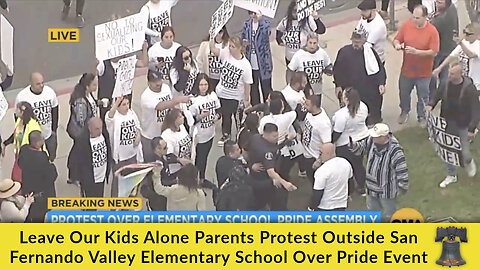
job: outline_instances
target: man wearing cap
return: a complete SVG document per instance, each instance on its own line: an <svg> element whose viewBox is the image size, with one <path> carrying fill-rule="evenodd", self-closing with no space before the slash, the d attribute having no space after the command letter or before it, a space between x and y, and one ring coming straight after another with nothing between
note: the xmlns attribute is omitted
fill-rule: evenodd
<svg viewBox="0 0 480 270"><path fill-rule="evenodd" d="M367 158L366 173L366 192L367 196L366 203L369 210L382 211L383 221L389 221L391 216L396 210L396 197L403 194L408 190L409 184L409 179L407 165L403 150L398 141L390 132L389 127L385 124L379 123L369 130L370 136L367 140L363 140L359 142L354 142L350 140L350 150L357 155L366 154Z"/></svg>
<svg viewBox="0 0 480 270"><path fill-rule="evenodd" d="M361 11L361 18L357 25L357 29L364 31L366 38L366 42L370 44L375 50L383 63L385 63L385 47L387 35L387 31L385 23L381 16L377 13L376 8L376 0L364 0L357 6Z"/></svg>
<svg viewBox="0 0 480 270"><path fill-rule="evenodd" d="M384 66L377 53L366 40L364 31L355 28L351 38L352 44L345 46L339 50L336 59L333 69L337 97L341 98L342 90L351 87L357 89L363 102L368 106L369 112L369 116L367 119L367 124L372 125L381 121L382 118L381 111L383 100L383 94L385 93L386 73Z"/></svg>

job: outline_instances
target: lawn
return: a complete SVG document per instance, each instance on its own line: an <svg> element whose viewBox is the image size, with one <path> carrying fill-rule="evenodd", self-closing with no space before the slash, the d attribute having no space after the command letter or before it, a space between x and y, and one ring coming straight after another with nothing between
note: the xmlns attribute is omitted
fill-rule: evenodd
<svg viewBox="0 0 480 270"><path fill-rule="evenodd" d="M444 165L440 159L434 151L432 144L428 139L427 131L417 127L405 129L394 134L404 149L407 160L410 180L410 187L407 193L398 199L398 207L411 207L420 211L426 219L429 218L435 219L447 217L454 217L457 221L470 222L480 222L480 158L479 143L477 138L475 143L471 144L472 153L477 162L478 172L475 178L468 178L463 169L459 169L458 174L458 182L451 184L445 189L440 188L439 183L446 177L446 170ZM300 178L296 175L297 169L292 170L292 181L300 188L289 196L289 209L296 210L305 210L311 194L311 185L307 179ZM351 202L349 202L349 210L366 210L365 202L365 198L354 194Z"/></svg>

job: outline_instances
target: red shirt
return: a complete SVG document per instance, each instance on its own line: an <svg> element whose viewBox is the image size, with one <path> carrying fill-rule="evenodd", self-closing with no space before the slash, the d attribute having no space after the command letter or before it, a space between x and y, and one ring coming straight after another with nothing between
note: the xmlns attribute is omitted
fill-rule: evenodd
<svg viewBox="0 0 480 270"><path fill-rule="evenodd" d="M402 25L395 38L397 40L401 43L404 43L405 47L410 46L419 50L432 50L438 53L439 49L439 36L438 32L434 26L427 21L425 28L417 28L412 20L410 19ZM402 69L402 75L411 78L422 78L431 77L433 68L434 58L433 56L421 56L410 54L404 52L404 55Z"/></svg>

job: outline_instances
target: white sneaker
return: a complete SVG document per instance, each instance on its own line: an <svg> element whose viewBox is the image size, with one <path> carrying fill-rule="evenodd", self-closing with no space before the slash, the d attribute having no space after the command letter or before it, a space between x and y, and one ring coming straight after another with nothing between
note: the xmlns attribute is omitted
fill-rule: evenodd
<svg viewBox="0 0 480 270"><path fill-rule="evenodd" d="M298 176L302 178L308 177L307 176L307 175L306 171L299 171Z"/></svg>
<svg viewBox="0 0 480 270"><path fill-rule="evenodd" d="M457 177L455 176L449 176L451 175L447 176L440 184L440 187L443 188L447 187L448 184L449 186L449 184L457 182Z"/></svg>
<svg viewBox="0 0 480 270"><path fill-rule="evenodd" d="M466 170L468 176L470 177L474 177L476 174L476 165L473 159L472 160L469 164L468 163L465 167L465 171Z"/></svg>

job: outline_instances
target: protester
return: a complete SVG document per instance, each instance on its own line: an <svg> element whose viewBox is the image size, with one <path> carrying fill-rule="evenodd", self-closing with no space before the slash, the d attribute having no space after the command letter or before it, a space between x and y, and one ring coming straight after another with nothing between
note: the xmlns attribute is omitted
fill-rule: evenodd
<svg viewBox="0 0 480 270"><path fill-rule="evenodd" d="M313 195L309 210L332 211L342 211L346 210L348 202L348 182L353 176L352 168L349 162L345 159L341 157L337 157L335 153L335 146L331 143L324 143L321 147L321 155L320 157L322 164L315 172L315 181L313 187Z"/></svg>
<svg viewBox="0 0 480 270"><path fill-rule="evenodd" d="M179 96L187 96L192 95L192 90L196 79L199 73L198 68L198 64L194 61L192 53L187 47L181 46L177 49L170 71L170 78L172 87L174 91L172 93L174 97Z"/></svg>
<svg viewBox="0 0 480 270"><path fill-rule="evenodd" d="M87 124L88 131L83 133L76 144L78 148L78 152L80 164L80 178L79 176L82 197L104 197L104 190L105 182L109 183L108 180L112 163L111 148L108 134L103 127L103 122L99 117L90 118Z"/></svg>
<svg viewBox="0 0 480 270"><path fill-rule="evenodd" d="M196 61L197 61L200 73L205 73L210 79L210 84L212 89L216 89L220 79L221 75L222 65L223 65L219 58L213 54L210 50L210 36L208 36L205 41L201 43L197 53ZM215 47L221 50L225 49L228 45L230 36L225 25L220 31L214 38Z"/></svg>
<svg viewBox="0 0 480 270"><path fill-rule="evenodd" d="M366 42L370 44L377 53L382 63L385 63L385 47L387 39L387 31L385 23L382 18L376 11L376 0L364 0L357 6L361 11L361 18L357 25L357 29L364 31L366 38ZM383 8L383 1L382 3L382 10Z"/></svg>
<svg viewBox="0 0 480 270"><path fill-rule="evenodd" d="M358 90L362 101L366 104L369 110L369 116L367 119L367 125L372 125L382 121L382 114L383 96L386 90L385 86L386 82L386 71L376 51L372 49L369 43L366 43L365 33L357 29L351 35L352 44L345 46L338 51L337 57L333 68L334 74L334 78L336 89L336 94L341 102L341 98L342 90L352 87Z"/></svg>
<svg viewBox="0 0 480 270"><path fill-rule="evenodd" d="M258 129L260 124L259 122L260 120L258 114L254 113L249 113L251 114L247 114L245 121L242 128L241 129L238 133L238 139L237 137L238 144L242 152L243 157L247 159L248 159L249 144L252 136L259 133Z"/></svg>
<svg viewBox="0 0 480 270"><path fill-rule="evenodd" d="M171 11L172 7L178 3L178 0L150 0L141 8L140 12L144 17L147 23L147 27L145 31L149 45L150 46L161 40L160 36L164 27L171 26Z"/></svg>
<svg viewBox="0 0 480 270"><path fill-rule="evenodd" d="M143 156L140 131L141 133L140 123L136 114L133 110L130 109L130 103L128 99L124 97L118 97L106 116L105 121L107 129L109 134L109 138L112 150L112 156L113 162L112 170L114 174L119 169L124 166L139 162L143 162ZM111 188L111 196L115 198L118 194L118 177L114 176Z"/></svg>
<svg viewBox="0 0 480 270"><path fill-rule="evenodd" d="M427 123L425 113L425 106L429 101L429 85L433 68L434 57L439 50L439 36L436 29L427 19L428 12L425 6L417 6L413 12L412 18L403 24L399 30L393 42L394 48L398 51L403 50L403 61L402 68L399 80L401 114L398 119L398 124L405 124L408 120L411 103L411 92L416 86L418 100L417 103L417 119L421 127L426 127ZM369 107L370 112L373 109ZM366 102L367 106L370 105Z"/></svg>
<svg viewBox="0 0 480 270"><path fill-rule="evenodd" d="M35 72L31 74L30 81L31 84L19 92L15 100L15 104L18 104L24 101L30 103L36 118L42 127L42 132L45 139L45 144L51 161L54 161L56 157L57 147L57 132L59 115L58 112L58 100L55 91L48 86L44 85L44 79L41 73Z"/></svg>
<svg viewBox="0 0 480 270"><path fill-rule="evenodd" d="M290 110L297 111L297 116L300 112L296 109L300 105L302 108L306 98L306 96L304 91L308 82L307 77L305 72L295 71L297 72L292 72L290 80L288 85L281 91L288 105Z"/></svg>
<svg viewBox="0 0 480 270"><path fill-rule="evenodd" d="M461 150L463 158L463 163L468 176L473 178L476 173L476 165L470 151L470 142L469 140L473 138L475 129L480 121L480 103L478 97L478 92L470 78L462 76L462 68L459 62L451 63L447 81L441 84L435 96L426 109L430 112L440 100L441 102L441 109L440 116L446 120L446 133L455 135L459 137ZM444 188L449 184L457 182L456 167L448 163L445 163L447 168L448 176L440 183L440 187Z"/></svg>
<svg viewBox="0 0 480 270"><path fill-rule="evenodd" d="M252 69L253 81L252 88L250 92L251 105L255 105L261 102L265 102L266 98L272 90L272 74L273 68L272 55L270 45L270 36L271 32L270 27L270 21L264 18L260 12L256 13L256 12L249 11L250 18L243 23L242 36L243 41L246 46L246 51L245 55L250 62ZM261 87L262 98L260 98L260 85Z"/></svg>
<svg viewBox="0 0 480 270"><path fill-rule="evenodd" d="M148 49L148 56L149 68L153 70L158 71L162 74L164 81L170 84L170 70L173 63L173 60L176 54L177 49L182 45L174 41L175 35L174 28L167 26L162 29L161 34L161 42L158 42Z"/></svg>
<svg viewBox="0 0 480 270"><path fill-rule="evenodd" d="M223 64L220 81L216 88L217 95L220 99L222 120L222 138L218 141L218 145L222 146L225 141L231 138L232 116L240 109L246 108L250 107L250 96L251 84L253 83L252 68L249 62L245 57L242 41L239 37L235 36L229 38L229 50L221 50L216 47L212 36L210 43L210 51L221 60Z"/></svg>
<svg viewBox="0 0 480 270"><path fill-rule="evenodd" d="M252 180L243 166L234 166L230 171L228 179L226 183L222 185L218 196L215 203L217 211L253 211L255 208L255 199L252 187L249 184Z"/></svg>
<svg viewBox="0 0 480 270"><path fill-rule="evenodd" d="M242 152L238 144L233 141L229 140L224 143L223 148L224 156L220 157L217 161L215 166L217 183L220 189L227 179L228 179L230 172L234 167L243 165L241 159Z"/></svg>
<svg viewBox="0 0 480 270"><path fill-rule="evenodd" d="M205 175L208 157L212 146L215 135L215 122L220 118L220 102L216 94L209 84L209 77L203 73L198 75L198 76L193 87L193 92L198 94L193 100L192 104L189 109L195 120L196 138L197 141L196 146L196 151L195 164L199 172L200 180L205 179Z"/></svg>
<svg viewBox="0 0 480 270"><path fill-rule="evenodd" d="M322 76L324 73L329 76L332 75L332 63L327 53L323 49L318 46L318 35L316 33L307 35L307 45L303 48L295 53L291 59L291 61L288 65L288 71L306 72L308 82L305 90L308 94L307 96L311 94L320 95L323 93L323 81Z"/></svg>
<svg viewBox="0 0 480 270"><path fill-rule="evenodd" d="M366 140L358 142L350 142L350 147L351 151L358 155L365 153L367 157L366 168L367 173L366 178L366 192L367 196L366 201L368 209L374 211L382 211L382 221L389 222L391 217L397 208L396 198L400 195L405 194L409 186L409 178L407 165L403 149L396 138L391 134L388 125L381 123L377 123L369 132L370 137Z"/></svg>
<svg viewBox="0 0 480 270"><path fill-rule="evenodd" d="M436 0L436 12L434 16L431 20L432 25L435 26L439 35L439 50L434 60L434 64L433 68L436 69L451 53L455 49L456 45L454 38L459 36L459 21L456 7L452 4L452 0ZM438 86L437 78L433 75L430 82L429 101L433 98ZM446 80L448 70L444 68L439 73L439 80L442 81Z"/></svg>
<svg viewBox="0 0 480 270"><path fill-rule="evenodd" d="M162 125L161 132L162 130L161 136L167 143L167 154L173 153L175 155L181 160L182 159L186 160L185 162L194 160L194 156L192 155L193 145L192 138L185 128L184 123L185 118L180 110L175 107L168 112Z"/></svg>
<svg viewBox="0 0 480 270"><path fill-rule="evenodd" d="M83 11L85 3L85 0L76 0L76 24L78 28L83 28L85 23L85 21L83 17ZM70 9L72 2L72 0L63 0L64 4L64 6L62 12L62 20L66 20L69 14Z"/></svg>
<svg viewBox="0 0 480 270"><path fill-rule="evenodd" d="M287 16L281 20L276 29L276 40L279 46L285 46L285 57L286 65L288 66L294 54L307 45L307 36L312 33L323 34L326 32L326 27L320 19L317 11L312 11L311 15L300 21L297 20L297 0L292 0L288 7Z"/></svg>
<svg viewBox="0 0 480 270"><path fill-rule="evenodd" d="M391 0L382 0L381 5L381 10L379 12L380 15L385 21L388 17L388 9L390 1Z"/></svg>
<svg viewBox="0 0 480 270"><path fill-rule="evenodd" d="M190 163L181 168L177 173L178 183L171 186L164 186L161 180L161 172L162 166L158 166L154 168L153 177L154 186L157 193L166 197L167 199L167 211L199 211L206 210L206 203L205 194L202 189L199 188L198 179L198 172L194 165Z"/></svg>
<svg viewBox="0 0 480 270"><path fill-rule="evenodd" d="M35 200L32 193L25 197L18 194L21 188L21 183L14 181L10 179L3 179L0 183L0 222L3 223L11 222L16 223L21 223L25 222L27 216L28 216L31 205Z"/></svg>
<svg viewBox="0 0 480 270"><path fill-rule="evenodd" d="M336 147L336 155L349 161L353 168L353 171L357 185L357 190L361 195L365 195L365 182L366 172L363 163L363 157L353 154L348 147L350 138L355 142L358 142L367 139L369 135L365 121L368 115L368 108L360 99L358 91L352 88L346 88L343 93L343 101L346 106L338 110L334 115L332 119L333 125L332 143L335 143Z"/></svg>
<svg viewBox="0 0 480 270"><path fill-rule="evenodd" d="M13 81L13 70L11 67L7 66L7 75L4 80L0 84L0 99L3 94L3 91L7 90L11 85ZM2 139L0 134L0 152L2 152L3 151L1 141L2 143ZM0 172L2 168L2 161L0 158Z"/></svg>
<svg viewBox="0 0 480 270"><path fill-rule="evenodd" d="M54 164L50 162L47 153L42 150L43 146L45 142L40 131L35 130L28 135L30 144L22 146L18 158L18 165L22 171L22 194L27 195L32 193L36 195L36 200L32 205L30 213L27 217L27 221L34 222L43 222L48 208L47 203L47 199L56 197L55 181L58 175L57 170Z"/></svg>
<svg viewBox="0 0 480 270"><path fill-rule="evenodd" d="M36 131L42 131L42 128L35 115L32 106L27 102L19 102L16 106L16 110L15 114L17 118L15 124L15 128L12 134L8 139L3 142L4 147L2 149L2 157L5 157L6 152L6 148L8 145L13 143L15 147L14 151L15 155L15 159L14 164L12 171L11 178L15 181L22 182L22 173L20 168L18 165L18 155L22 146L29 144L29 136L31 132ZM43 149L48 153L47 149L44 144Z"/></svg>

